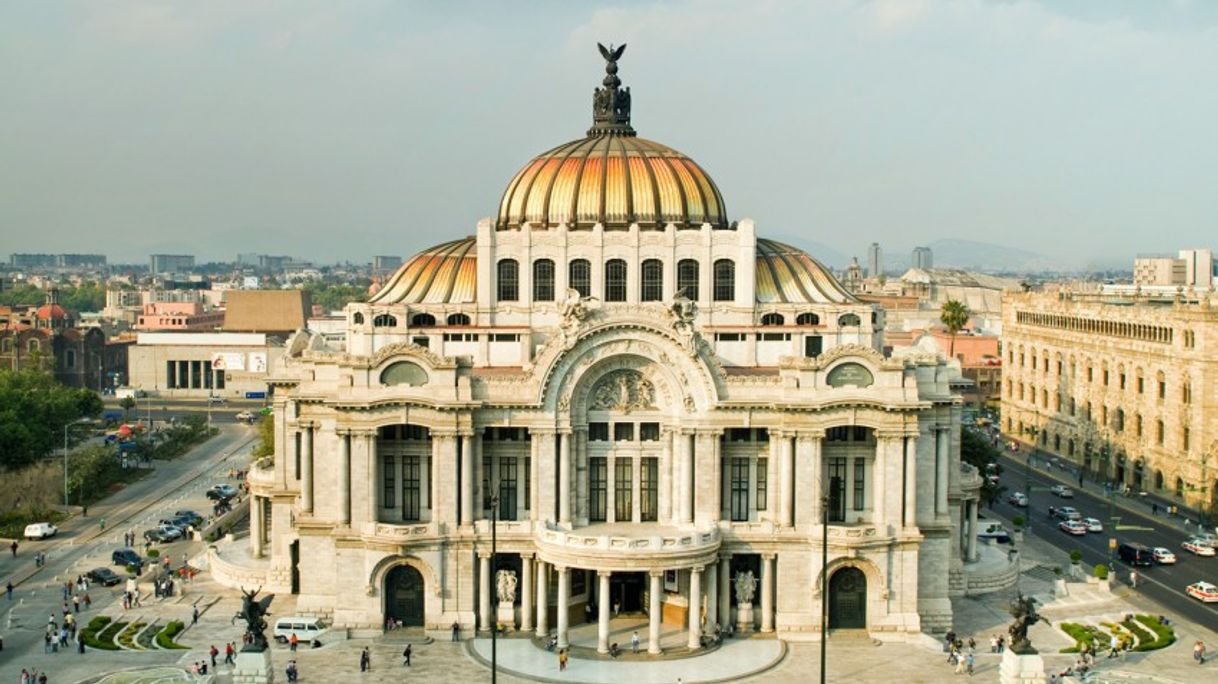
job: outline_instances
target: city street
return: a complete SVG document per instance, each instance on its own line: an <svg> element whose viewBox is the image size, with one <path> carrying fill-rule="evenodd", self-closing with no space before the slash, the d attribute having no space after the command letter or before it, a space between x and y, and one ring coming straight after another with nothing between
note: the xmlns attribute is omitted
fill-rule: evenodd
<svg viewBox="0 0 1218 684"><path fill-rule="evenodd" d="M63 522L58 536L44 541L21 541L18 555L14 559L6 547L0 561L0 582L12 581L16 587L11 601L0 601L0 633L4 639L4 649L0 656L0 681L17 681L22 667L32 667L52 673L52 681L75 681L99 670L177 662L182 652L152 651L142 654L90 650L81 661L73 646L67 653L44 654L43 636L49 615L62 624L63 584L97 567L108 567L126 578L124 569L111 564L110 553L123 545L123 534L129 531L136 533L136 549L144 556L144 531L179 510L190 509L206 517L213 509L204 492L214 484L234 481L227 479L229 468L243 468L248 462L248 450L255 438L256 428L242 425L223 426L219 435L172 462L157 461L155 472L89 508L88 518L75 516ZM122 584L107 588L91 583L89 591L93 606L78 616L78 624L85 625L95 615L102 613L122 596ZM167 554L175 567L202 549L202 542L180 541L156 545L163 559ZM35 569L34 554L42 550L47 556L46 566ZM152 589L145 585L143 601L153 602Z"/></svg>
<svg viewBox="0 0 1218 684"><path fill-rule="evenodd" d="M1199 624L1208 625L1218 624L1218 604L1205 604L1184 594L1185 587L1199 580L1218 581L1218 558L1195 556L1180 547L1187 536L1181 519L1168 517L1161 507L1158 516L1152 515L1149 505L1137 499L1117 494L1113 499L1112 514L1102 486L1089 480L1080 489L1077 474L1056 468L1049 470L1043 468L1047 460L1039 453L1035 459L1037 467L1030 470L1031 491L1027 508L1018 508L1008 503L1007 498L1012 492L1025 491L1026 451L1013 457L1005 451L1000 461L1003 471L1000 483L1007 489L993 510L1009 521L1014 515L1023 515L1031 524L1031 533L1063 550L1061 567L1068 569L1070 550L1081 550L1085 564L1110 564L1109 540L1114 537L1121 542L1133 541L1151 548L1162 546L1173 552L1179 561L1174 565L1158 565L1136 568L1138 577L1136 591L1161 604L1168 613L1184 616ZM1104 532L1075 537L1058 529L1059 519L1048 517L1049 506L1076 508L1083 516L1100 519L1104 525ZM1059 483L1075 490L1074 499L1062 499L1048 490ZM1117 580L1128 585L1130 567L1117 559ZM1119 526L1114 530L1111 514L1119 517Z"/></svg>

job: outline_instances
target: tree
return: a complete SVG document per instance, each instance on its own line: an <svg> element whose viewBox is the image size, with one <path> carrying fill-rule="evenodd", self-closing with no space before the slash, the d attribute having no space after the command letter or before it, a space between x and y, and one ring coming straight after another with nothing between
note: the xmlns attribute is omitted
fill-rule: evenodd
<svg viewBox="0 0 1218 684"><path fill-rule="evenodd" d="M945 302L942 307L940 320L947 328L951 335L951 339L949 351L949 356L954 357L954 344L957 333L967 325L971 313L964 303L953 299Z"/></svg>
<svg viewBox="0 0 1218 684"><path fill-rule="evenodd" d="M99 416L104 407L99 396L91 390L70 388L56 382L50 372L33 368L16 371L0 370L0 468L18 468L34 462L62 444L64 426L83 417Z"/></svg>
<svg viewBox="0 0 1218 684"><path fill-rule="evenodd" d="M259 427L259 441L254 448L251 454L252 459L255 460L266 457L273 457L275 448L274 437L275 436L273 416L268 415L262 417Z"/></svg>
<svg viewBox="0 0 1218 684"><path fill-rule="evenodd" d="M136 407L136 402L134 398L130 396L125 396L120 400L119 405L123 410L124 423L128 420L128 413Z"/></svg>

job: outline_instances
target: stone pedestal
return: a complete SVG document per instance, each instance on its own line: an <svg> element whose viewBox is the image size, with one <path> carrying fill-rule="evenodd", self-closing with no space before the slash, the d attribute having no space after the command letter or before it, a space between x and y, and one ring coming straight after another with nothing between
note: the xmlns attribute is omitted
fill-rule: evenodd
<svg viewBox="0 0 1218 684"><path fill-rule="evenodd" d="M497 607L496 619L498 624L508 631L515 631L515 613L514 604L510 602L500 601Z"/></svg>
<svg viewBox="0 0 1218 684"><path fill-rule="evenodd" d="M737 617L737 630L741 633L748 633L754 631L754 611L752 603L738 604Z"/></svg>
<svg viewBox="0 0 1218 684"><path fill-rule="evenodd" d="M1045 668L1043 658L1038 654L1018 655L1009 650L1004 651L1000 667L1000 684L1042 684L1046 681Z"/></svg>
<svg viewBox="0 0 1218 684"><path fill-rule="evenodd" d="M235 665L232 674L232 684L273 684L274 678L270 650L257 652L241 651L237 653Z"/></svg>

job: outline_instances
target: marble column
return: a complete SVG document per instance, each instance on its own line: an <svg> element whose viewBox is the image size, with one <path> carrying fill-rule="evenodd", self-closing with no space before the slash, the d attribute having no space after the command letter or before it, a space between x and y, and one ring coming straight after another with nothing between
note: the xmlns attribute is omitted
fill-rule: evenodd
<svg viewBox="0 0 1218 684"><path fill-rule="evenodd" d="M662 580L664 571L651 570L649 576L650 580L649 599L649 629L648 654L661 654L660 640L662 615L662 595L663 589Z"/></svg>
<svg viewBox="0 0 1218 684"><path fill-rule="evenodd" d="M558 567L558 601L557 612L558 648L567 648L569 644L569 610L570 588L570 570L566 567Z"/></svg>
<svg viewBox="0 0 1218 684"><path fill-rule="evenodd" d="M935 490L936 494L935 511L937 515L948 515L949 463L949 441L950 435L946 427L936 427L934 432L935 438L935 447L936 481Z"/></svg>
<svg viewBox="0 0 1218 684"><path fill-rule="evenodd" d="M709 516L711 524L718 524L722 518L724 505L728 499L723 494L722 432L716 431L708 437L711 448L711 456L710 460L712 472L710 474L711 488L711 500L709 508Z"/></svg>
<svg viewBox="0 0 1218 684"><path fill-rule="evenodd" d="M521 559L522 567L520 587L521 587L521 632L532 632L534 620L534 609L533 594L534 590L533 569L533 557L528 555L522 555Z"/></svg>
<svg viewBox="0 0 1218 684"><path fill-rule="evenodd" d="M673 519L672 475L673 457L672 432L666 430L661 436L661 459L659 465L659 484L660 488L659 495L659 522L664 523L670 523Z"/></svg>
<svg viewBox="0 0 1218 684"><path fill-rule="evenodd" d="M967 500L968 506L968 535L966 539L967 549L967 562L974 562L978 559L977 546L978 516L978 505L979 501L975 499Z"/></svg>
<svg viewBox="0 0 1218 684"><path fill-rule="evenodd" d="M597 649L598 653L608 653L609 647L610 625L610 608L611 604L610 587L611 571L598 571L598 618Z"/></svg>
<svg viewBox="0 0 1218 684"><path fill-rule="evenodd" d="M712 562L707 566L706 575L706 582L707 586L706 597L707 612L706 623L708 627L720 623L718 611L718 593L716 590L718 586L717 578L718 566L718 562Z"/></svg>
<svg viewBox="0 0 1218 684"><path fill-rule="evenodd" d="M572 478L571 457L571 432L562 432L560 436L559 471L559 522L563 524L571 524L571 482Z"/></svg>
<svg viewBox="0 0 1218 684"><path fill-rule="evenodd" d="M534 431L530 431L530 448L529 467L530 493L529 500L527 504L531 520L536 521L541 520L538 502L540 483L538 475L539 471L539 456L540 434Z"/></svg>
<svg viewBox="0 0 1218 684"><path fill-rule="evenodd" d="M908 528L916 526L917 496L917 484L916 437L906 437L904 443L904 506L903 525Z"/></svg>
<svg viewBox="0 0 1218 684"><path fill-rule="evenodd" d="M263 497L255 496L250 497L250 526L251 554L253 558L263 558L263 545L264 535L263 531L264 517L263 511L264 501Z"/></svg>
<svg viewBox="0 0 1218 684"><path fill-rule="evenodd" d="M474 472L474 452L472 435L460 435L461 454L460 463L460 494L461 498L460 511L460 524L468 525L474 523L474 485L476 476Z"/></svg>
<svg viewBox="0 0 1218 684"><path fill-rule="evenodd" d="M377 450L376 432L362 434L366 446L368 469L370 475L367 485L369 489L368 506L368 518L374 528L378 520L382 497L383 477Z"/></svg>
<svg viewBox="0 0 1218 684"><path fill-rule="evenodd" d="M700 650L701 624L701 607L702 603L701 596L701 584L702 568L695 567L690 570L689 590L688 631L687 647L691 650Z"/></svg>
<svg viewBox="0 0 1218 684"><path fill-rule="evenodd" d="M760 583L761 601L761 632L772 632L774 628L774 554L761 554L761 579Z"/></svg>
<svg viewBox="0 0 1218 684"><path fill-rule="evenodd" d="M779 506L779 525L788 527L793 525L794 493L794 470L792 437L787 433L781 433L780 458L780 470L781 488Z"/></svg>
<svg viewBox="0 0 1218 684"><path fill-rule="evenodd" d="M536 572L537 611L536 628L536 636L545 637L548 633L548 565L538 558Z"/></svg>
<svg viewBox="0 0 1218 684"><path fill-rule="evenodd" d="M491 576L490 553L479 553L479 607L480 629L485 632L490 630L492 626Z"/></svg>
<svg viewBox="0 0 1218 684"><path fill-rule="evenodd" d="M730 609L730 556L724 555L719 558L719 568L717 573L718 587L717 586L719 610L722 616L721 622L725 625L734 622Z"/></svg>
<svg viewBox="0 0 1218 684"><path fill-rule="evenodd" d="M678 492L679 518L678 523L693 523L693 493L692 489L693 459L690 434L681 430L675 434L678 441L678 469L677 484L674 489Z"/></svg>
<svg viewBox="0 0 1218 684"><path fill-rule="evenodd" d="M780 525L779 503L781 484L780 475L782 432L775 429L769 429L769 437L767 465L766 497L767 505L764 519Z"/></svg>
<svg viewBox="0 0 1218 684"><path fill-rule="evenodd" d="M338 456L338 480L339 522L344 525L349 525L352 519L351 508L351 462L350 435L349 431L343 430L337 434L339 451Z"/></svg>
<svg viewBox="0 0 1218 684"><path fill-rule="evenodd" d="M805 490L809 513L808 522L814 525L821 525L823 514L823 497L827 494L823 458L823 447L824 435L823 431L806 435L806 444L809 477Z"/></svg>
<svg viewBox="0 0 1218 684"><path fill-rule="evenodd" d="M890 446L892 438L884 434L877 434L876 445L870 474L872 514L872 523L880 537L887 536L887 495L888 491L886 479L886 475Z"/></svg>
<svg viewBox="0 0 1218 684"><path fill-rule="evenodd" d="M313 441L313 426L308 423L302 423L301 472L301 508L303 513L311 515L314 507L313 474L313 458L314 454Z"/></svg>
<svg viewBox="0 0 1218 684"><path fill-rule="evenodd" d="M532 438L537 444L537 451L535 455L535 461L537 465L536 477L534 489L538 511L534 519L538 521L554 521L556 517L556 509L558 494L554 486L557 479L557 458L555 433L554 429L534 431Z"/></svg>

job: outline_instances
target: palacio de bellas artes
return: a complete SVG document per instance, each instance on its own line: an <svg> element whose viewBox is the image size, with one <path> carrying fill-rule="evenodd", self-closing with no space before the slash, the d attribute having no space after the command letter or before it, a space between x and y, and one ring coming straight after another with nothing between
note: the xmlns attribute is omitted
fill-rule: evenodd
<svg viewBox="0 0 1218 684"><path fill-rule="evenodd" d="M965 560L977 555L976 524L981 475L960 460L961 370L934 348L911 347L883 354L883 310L857 300L812 254L759 236L753 220L729 214L724 196L705 169L683 153L635 135L629 90L617 76L624 46L609 47L587 134L532 157L505 186L496 214L407 260L367 302L346 305L346 348L332 347L321 334L297 331L272 376L276 452L248 473L252 509L248 561L211 565L221 583L296 594L298 614L318 615L353 636L371 636L397 624L445 637L455 624L463 635L485 634L494 627L555 637L560 650L580 624L598 625L597 650L608 649L610 615L640 615L643 649L660 652L659 634L676 626L691 651L724 626L793 641L819 640L825 603L828 628L862 630L878 641L906 641L951 627L953 598L966 590Z"/></svg>

